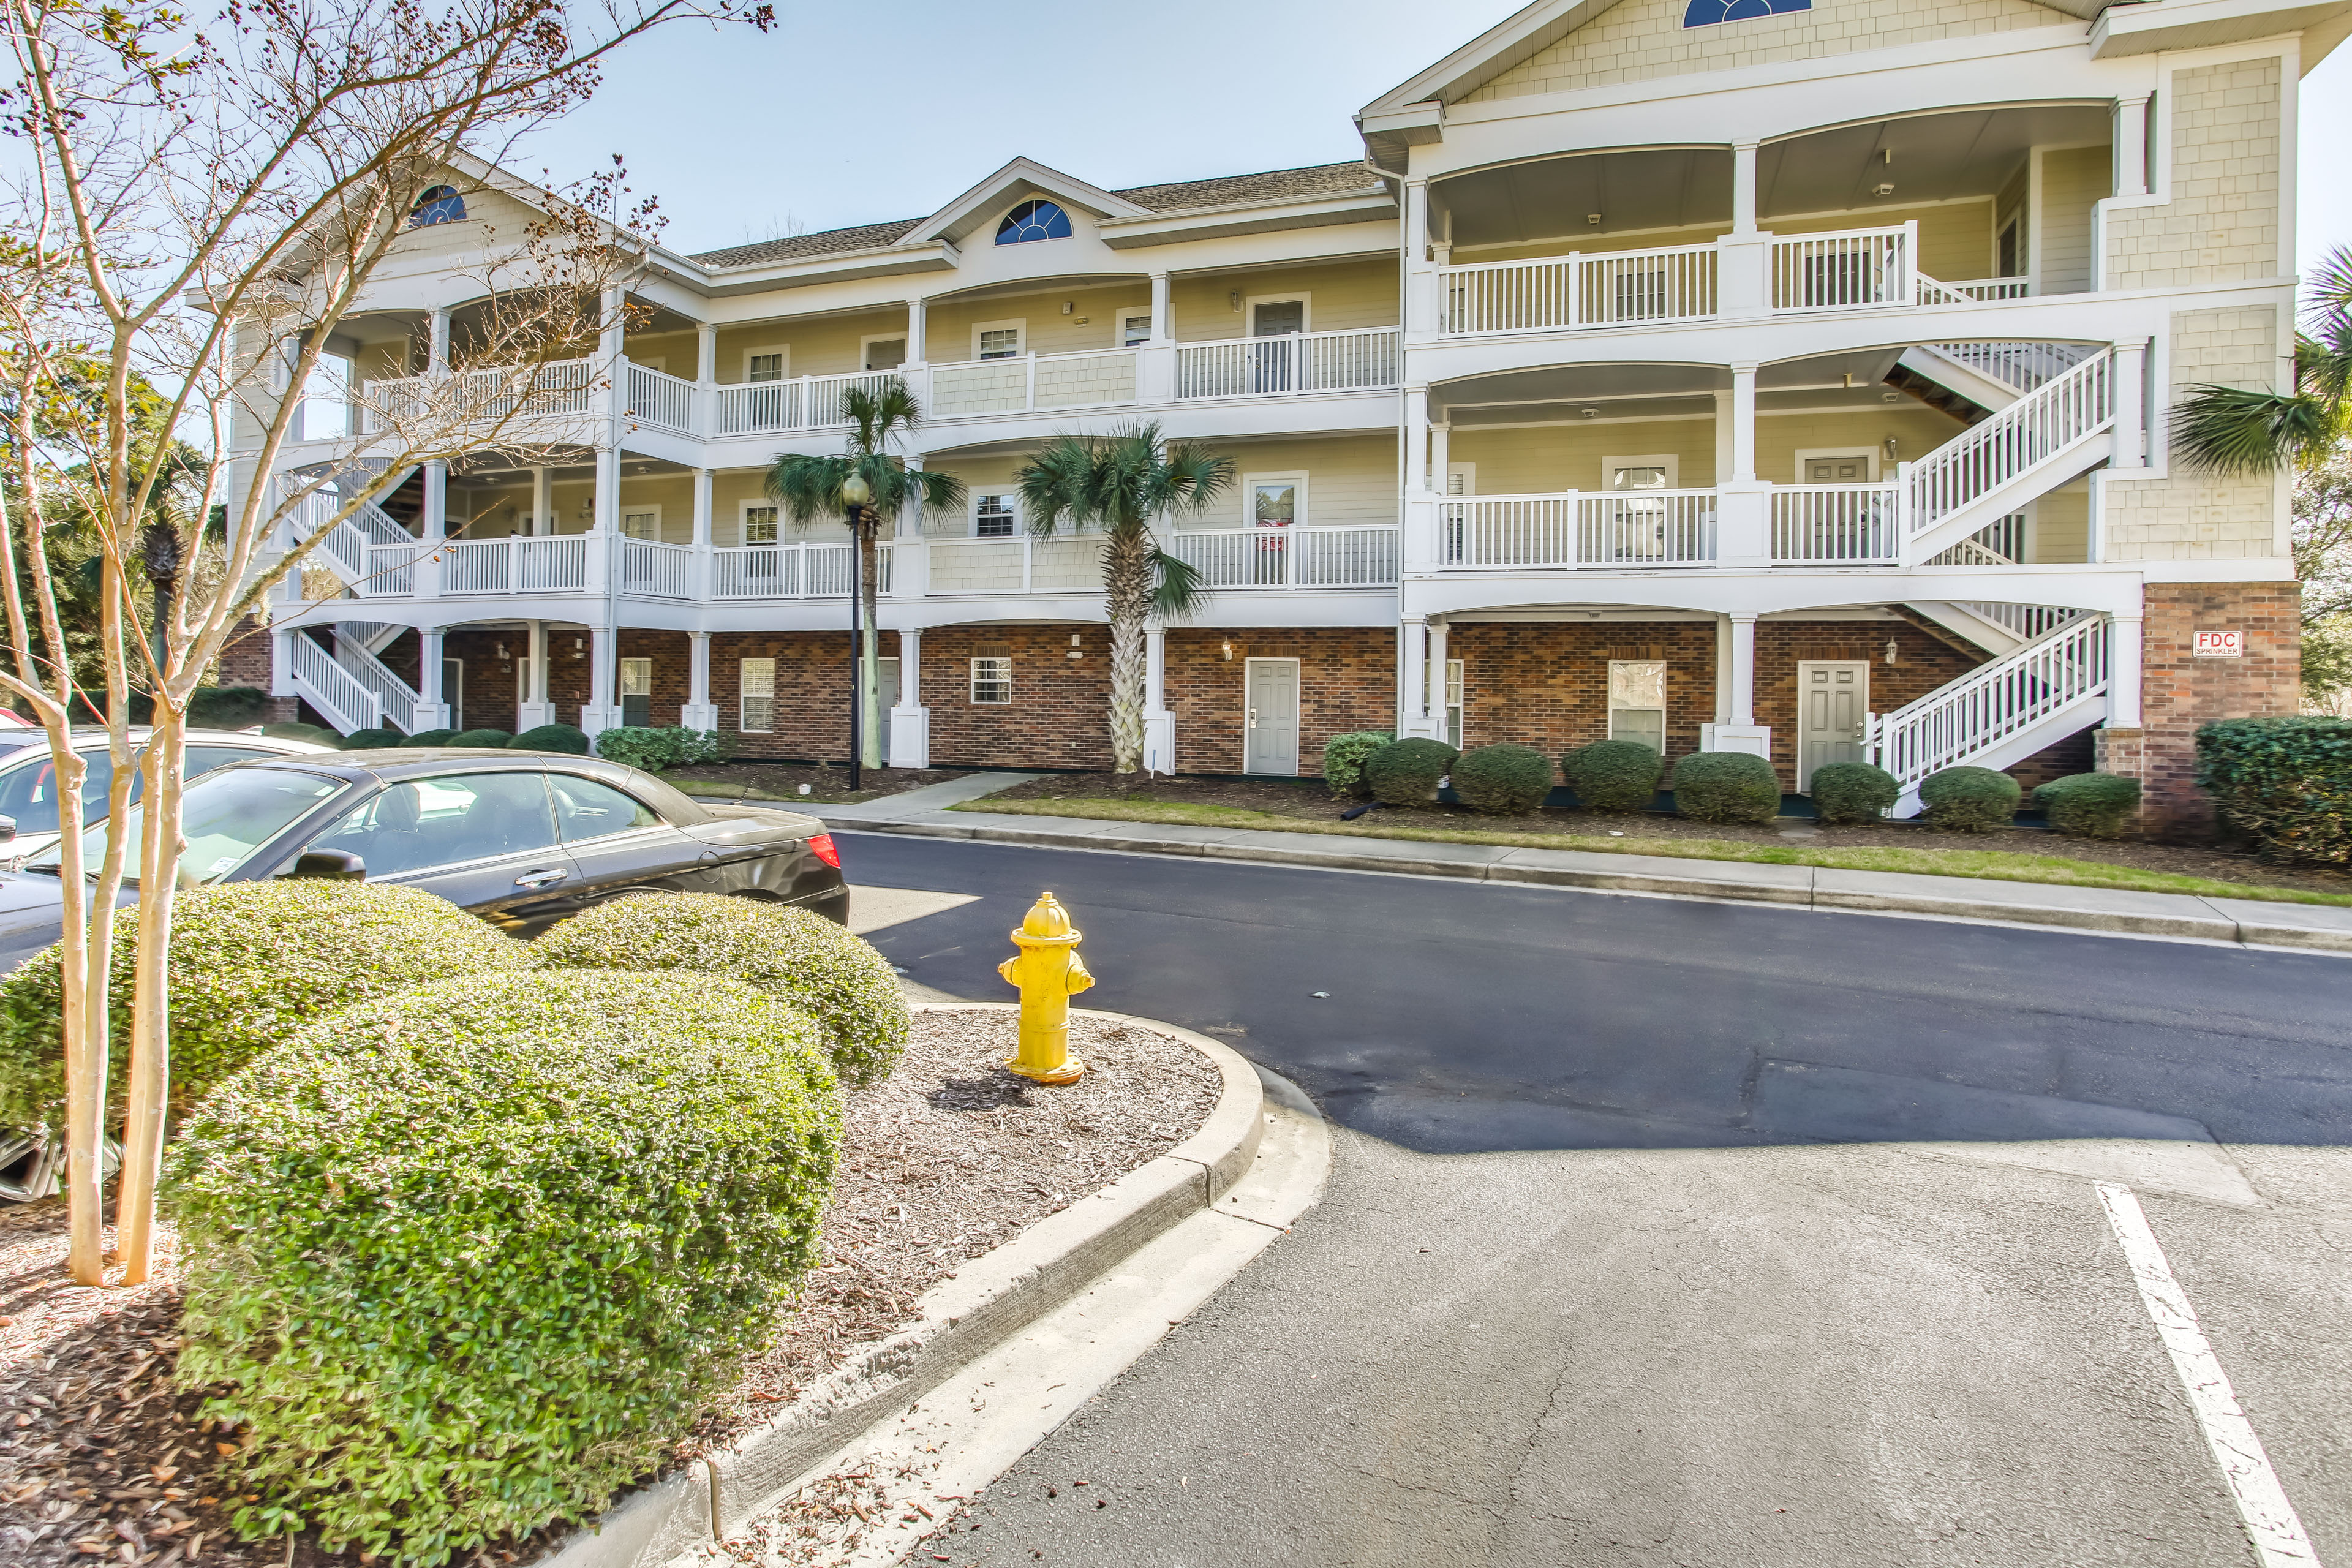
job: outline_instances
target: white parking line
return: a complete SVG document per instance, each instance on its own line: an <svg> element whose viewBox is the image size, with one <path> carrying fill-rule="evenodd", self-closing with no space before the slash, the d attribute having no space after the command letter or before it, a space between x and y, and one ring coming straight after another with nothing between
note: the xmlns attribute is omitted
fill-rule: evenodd
<svg viewBox="0 0 2352 1568"><path fill-rule="evenodd" d="M2194 1310L2176 1279L2135 1194L2128 1187L2100 1182L2095 1187L2125 1253L2144 1303L2192 1405L2214 1458L2227 1481L2247 1532L2263 1568L2319 1568L2315 1552L2196 1319Z"/></svg>

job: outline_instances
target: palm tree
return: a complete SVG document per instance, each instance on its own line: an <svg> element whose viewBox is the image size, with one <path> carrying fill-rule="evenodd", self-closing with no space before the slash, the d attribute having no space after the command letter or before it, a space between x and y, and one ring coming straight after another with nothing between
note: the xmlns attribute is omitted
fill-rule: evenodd
<svg viewBox="0 0 2352 1568"><path fill-rule="evenodd" d="M1133 773L1139 766L1143 744L1144 644L1147 616L1181 616L1196 607L1202 595L1201 578L1191 565L1160 550L1150 532L1150 521L1158 515L1198 513L1234 481L1234 461L1191 446L1166 444L1156 422L1122 427L1107 437L1061 436L1041 447L1014 476L1024 516L1034 534L1050 538L1065 521L1077 530L1098 526L1104 533L1103 573L1110 639L1110 732L1116 773Z"/></svg>
<svg viewBox="0 0 2352 1568"><path fill-rule="evenodd" d="M2290 462L2305 468L2325 460L2352 429L2352 247L2339 247L2330 252L2310 280L2305 308L2311 329L2297 335L2294 391L2277 393L2210 384L2193 386L2176 409L2174 448L2191 465L2225 475L2269 472Z"/></svg>
<svg viewBox="0 0 2352 1568"><path fill-rule="evenodd" d="M857 674L857 701L863 721L859 761L864 767L882 766L878 702L878 536L886 521L895 517L910 497L931 511L961 509L965 497L964 484L948 474L912 468L888 447L897 437L921 426L920 406L902 380L893 376L874 388L852 387L842 394L842 409L852 424L844 457L786 454L777 457L766 477L765 490L798 528L837 516L847 518L858 553L866 635ZM871 497L864 505L851 508L843 489L853 473L864 479Z"/></svg>

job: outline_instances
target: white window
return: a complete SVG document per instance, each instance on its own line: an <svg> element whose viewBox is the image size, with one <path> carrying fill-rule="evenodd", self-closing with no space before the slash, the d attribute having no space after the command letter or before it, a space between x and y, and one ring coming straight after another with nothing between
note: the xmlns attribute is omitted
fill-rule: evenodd
<svg viewBox="0 0 2352 1568"><path fill-rule="evenodd" d="M1640 742L1663 754L1665 714L1666 664L1659 660L1611 660L1608 673L1609 739Z"/></svg>
<svg viewBox="0 0 2352 1568"><path fill-rule="evenodd" d="M741 659L740 663L739 728L744 731L767 732L774 730L775 662L772 658Z"/></svg>
<svg viewBox="0 0 2352 1568"><path fill-rule="evenodd" d="M1245 301L1249 324L1249 335L1253 337L1276 337L1310 331L1311 296L1307 294L1251 297Z"/></svg>
<svg viewBox="0 0 2352 1568"><path fill-rule="evenodd" d="M1459 751L1463 746L1464 696L1464 660L1449 658L1446 662L1444 698L1447 743Z"/></svg>
<svg viewBox="0 0 2352 1568"><path fill-rule="evenodd" d="M643 728L650 723L650 707L653 660L649 658L624 658L617 660L619 693L623 725Z"/></svg>
<svg viewBox="0 0 2352 1568"><path fill-rule="evenodd" d="M1602 480L1605 488L1621 490L1664 490L1677 488L1679 458L1674 454L1606 456L1602 461Z"/></svg>
<svg viewBox="0 0 2352 1568"><path fill-rule="evenodd" d="M658 541L661 534L661 520L659 507L624 509L621 515L621 532L627 538L646 541Z"/></svg>
<svg viewBox="0 0 2352 1568"><path fill-rule="evenodd" d="M1475 496L1476 492L1475 463L1448 463L1446 475L1445 495L1455 498Z"/></svg>
<svg viewBox="0 0 2352 1568"><path fill-rule="evenodd" d="M1134 307L1115 311L1116 344L1120 347L1134 347L1151 340L1153 326L1152 316L1149 307Z"/></svg>
<svg viewBox="0 0 2352 1568"><path fill-rule="evenodd" d="M746 545L772 545L780 542L780 523L779 510L775 505L746 504L742 513L742 542Z"/></svg>
<svg viewBox="0 0 2352 1568"><path fill-rule="evenodd" d="M883 336L868 336L861 338L861 367L867 372L877 372L898 369L907 361L908 342L904 333Z"/></svg>
<svg viewBox="0 0 2352 1568"><path fill-rule="evenodd" d="M971 659L971 701L974 704L1002 705L1011 703L1013 689L1013 667L1009 653L976 657Z"/></svg>
<svg viewBox="0 0 2352 1568"><path fill-rule="evenodd" d="M973 359L987 360L1018 357L1024 350L1025 319L978 323L973 329Z"/></svg>
<svg viewBox="0 0 2352 1568"><path fill-rule="evenodd" d="M1307 521L1307 476L1303 474L1248 475L1244 481L1248 525L1265 528L1304 526Z"/></svg>
<svg viewBox="0 0 2352 1568"><path fill-rule="evenodd" d="M745 357L745 382L750 383L776 382L786 378L789 349L780 346L747 351Z"/></svg>
<svg viewBox="0 0 2352 1568"><path fill-rule="evenodd" d="M1006 492L975 494L973 498L973 533L975 537L1013 537L1018 533L1018 514L1017 495Z"/></svg>

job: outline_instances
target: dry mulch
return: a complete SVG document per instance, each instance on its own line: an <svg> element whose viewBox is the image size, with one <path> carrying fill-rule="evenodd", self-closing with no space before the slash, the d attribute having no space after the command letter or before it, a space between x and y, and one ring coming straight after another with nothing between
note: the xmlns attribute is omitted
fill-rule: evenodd
<svg viewBox="0 0 2352 1568"><path fill-rule="evenodd" d="M716 795L779 803L845 804L877 799L965 776L966 769L864 769L859 791L850 791L846 766L733 761L668 769L663 778L689 795L703 798ZM808 786L808 795L800 795L803 785Z"/></svg>
<svg viewBox="0 0 2352 1568"><path fill-rule="evenodd" d="M772 1415L803 1387L905 1323L922 1292L1033 1223L1166 1152L1198 1129L1222 1091L1219 1069L1192 1046L1136 1025L1074 1018L1072 1047L1091 1070L1074 1087L1045 1089L1003 1070L1015 1028L1012 1013L948 1008L921 1011L903 1061L883 1084L847 1094L845 1147L825 1226L825 1258L777 1340L677 1447L680 1459L717 1447ZM181 1288L168 1226L155 1278L135 1289L74 1288L66 1278L66 1205L57 1198L0 1210L0 1563L21 1568L106 1562L139 1568L200 1563L228 1568L277 1568L289 1561L285 1542L240 1542L226 1525L234 1500L219 1483L219 1468L239 1436L201 1421L202 1393L173 1388ZM506 1564L533 1557L562 1525L475 1560ZM358 1554L329 1555L304 1540L292 1561L301 1564L357 1563Z"/></svg>
<svg viewBox="0 0 2352 1568"><path fill-rule="evenodd" d="M1480 831L1497 834L1622 836L1654 838L1700 838L1762 844L1798 842L1816 847L1990 851L2050 856L2246 884L2352 895L2352 875L2325 868L2279 866L2226 847L2072 837L2040 829L2016 828L1977 834L1941 833L1922 824L1889 822L1863 826L1827 826L1787 817L1759 827L1699 823L1661 814L1611 815L1575 809L1541 811L1520 817L1483 816L1464 807L1440 805L1423 808L1384 806L1359 821L1367 826ZM1113 796L1130 801L1213 805L1333 823L1360 800L1333 797L1319 779L1293 781L1161 776L1141 784L1109 773L1053 774L1004 790L988 799L1042 799Z"/></svg>

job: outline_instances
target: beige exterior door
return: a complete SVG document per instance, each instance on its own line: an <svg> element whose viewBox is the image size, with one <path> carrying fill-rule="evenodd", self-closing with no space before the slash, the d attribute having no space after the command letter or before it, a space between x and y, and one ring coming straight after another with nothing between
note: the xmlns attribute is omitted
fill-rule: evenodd
<svg viewBox="0 0 2352 1568"><path fill-rule="evenodd" d="M1870 462L1867 455L1848 454L1810 457L1806 459L1803 484L1858 484L1871 482Z"/></svg>
<svg viewBox="0 0 2352 1568"><path fill-rule="evenodd" d="M1299 661L1289 658L1254 658L1247 660L1247 700L1244 772L1296 776L1298 766Z"/></svg>
<svg viewBox="0 0 2352 1568"><path fill-rule="evenodd" d="M1798 668L1799 731L1798 793L1809 791L1814 771L1824 764L1864 762L1864 733L1867 710L1870 664L1866 661L1801 661Z"/></svg>

